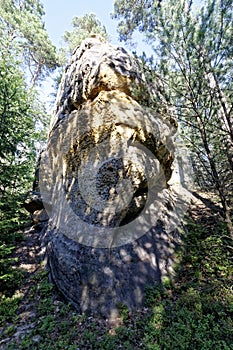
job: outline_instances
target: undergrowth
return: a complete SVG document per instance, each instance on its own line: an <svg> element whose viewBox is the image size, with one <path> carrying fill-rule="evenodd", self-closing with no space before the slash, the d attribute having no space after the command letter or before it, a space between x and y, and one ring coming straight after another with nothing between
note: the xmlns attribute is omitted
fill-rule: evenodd
<svg viewBox="0 0 233 350"><path fill-rule="evenodd" d="M233 337L232 332L233 324L232 265L232 256L225 232L225 226L221 223L212 229L206 229L190 219L184 229L184 244L179 253L179 263L176 269L176 280L157 285L148 287L146 293L146 306L140 310L132 313L124 305L118 306L122 317L122 323L116 328L112 328L102 319L78 314L72 307L61 300L57 302L55 287L47 281L46 272L41 272L34 276L34 286L31 290L29 298L35 303L36 315L33 321L34 327L19 341L11 341L5 348L6 350L25 349L48 349L52 350L63 349L75 350L82 349L94 349L105 350L126 349L170 350L174 349L185 350L193 349L198 350L233 350ZM12 298L4 298L1 308L1 313L6 322L12 321L4 330L4 336L9 337L14 334L18 316L16 311L19 300Z"/></svg>
<svg viewBox="0 0 233 350"><path fill-rule="evenodd" d="M20 205L20 199L16 195L4 200L3 196L1 197L0 208L0 295L8 297L12 296L22 282L24 275L22 271L14 267L17 265L17 258L12 257L12 256L17 244L23 240L23 236L22 229L28 217L25 211Z"/></svg>

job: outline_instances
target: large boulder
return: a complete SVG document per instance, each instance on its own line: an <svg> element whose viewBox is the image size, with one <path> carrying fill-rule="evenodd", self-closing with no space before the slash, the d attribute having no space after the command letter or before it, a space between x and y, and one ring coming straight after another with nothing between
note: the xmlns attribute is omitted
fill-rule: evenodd
<svg viewBox="0 0 233 350"><path fill-rule="evenodd" d="M174 251L180 240L176 228L183 211L185 201L179 196L180 190L179 184L180 164L176 159L173 137L176 132L175 124L169 116L163 117L149 107L152 95L156 93L156 86L149 85L140 69L139 61L123 49L103 42L98 38L88 38L78 47L63 75L57 98L46 151L41 159L40 178L40 186L45 206L50 218L49 224L45 237L47 248L48 264L52 278L61 292L81 311L101 314L105 316L116 313L118 304L126 304L131 310L143 304L145 287L173 275Z"/></svg>

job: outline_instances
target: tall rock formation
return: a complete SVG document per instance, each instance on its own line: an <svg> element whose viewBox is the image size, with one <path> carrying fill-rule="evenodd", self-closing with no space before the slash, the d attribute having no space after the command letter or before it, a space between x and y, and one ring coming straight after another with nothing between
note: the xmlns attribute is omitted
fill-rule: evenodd
<svg viewBox="0 0 233 350"><path fill-rule="evenodd" d="M186 200L181 200L179 179L181 172L176 159L173 138L177 128L171 118L162 116L148 106L152 95L158 93L155 87L148 85L136 58L123 49L103 42L98 38L88 38L78 47L64 73L58 93L46 151L43 153L40 171L40 188L44 204L50 218L45 238L47 249L48 263L52 278L65 297L81 311L101 314L105 316L116 314L118 304L126 304L131 310L143 304L145 286L155 283L172 274L174 259L174 250L179 239L175 229L180 217L183 213Z"/></svg>

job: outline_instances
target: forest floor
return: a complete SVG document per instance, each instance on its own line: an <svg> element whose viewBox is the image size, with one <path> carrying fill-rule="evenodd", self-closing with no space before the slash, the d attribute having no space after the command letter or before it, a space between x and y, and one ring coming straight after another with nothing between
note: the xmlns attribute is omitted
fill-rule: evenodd
<svg viewBox="0 0 233 350"><path fill-rule="evenodd" d="M16 287L11 286L10 291L2 296L0 308L0 350L35 349L44 349L48 350L65 349L73 350L108 349L126 349L171 350L175 349L218 350L233 350L233 292L232 243L227 236L225 225L221 221L218 213L219 209L214 202L213 198L199 193L191 205L183 229L184 242L178 254L179 260L174 280L148 288L145 307L130 313L126 306L122 305L120 309L121 316L116 324L112 324L106 319L79 314L72 306L66 303L53 284L48 282L48 274L43 260L44 252L40 242L40 232L34 227L27 227L24 232L23 239L17 242L15 250L11 254L14 264L13 268L19 271L19 280Z"/></svg>

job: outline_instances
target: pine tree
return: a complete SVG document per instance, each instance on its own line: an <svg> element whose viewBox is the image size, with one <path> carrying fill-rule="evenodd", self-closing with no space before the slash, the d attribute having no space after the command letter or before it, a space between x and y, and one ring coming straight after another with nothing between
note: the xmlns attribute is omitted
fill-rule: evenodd
<svg viewBox="0 0 233 350"><path fill-rule="evenodd" d="M71 55L73 51L85 38L86 38L92 35L97 35L101 36L104 40L109 40L108 35L105 27L98 19L95 14L91 13L90 14L86 14L82 16L77 17L77 16L72 19L72 23L73 29L72 31L66 31L64 35L64 39L65 41L68 45L68 50Z"/></svg>
<svg viewBox="0 0 233 350"><path fill-rule="evenodd" d="M52 44L45 29L45 25L43 21L44 10L40 0L0 0L0 29L1 37L5 40L0 40L1 47L7 54L7 51L11 52L14 50L17 57L21 59L27 74L30 73L31 79L31 86L34 86L40 79L45 77L50 72L58 66L58 59L55 48Z"/></svg>
<svg viewBox="0 0 233 350"><path fill-rule="evenodd" d="M170 0L158 1L147 0L143 1L136 1L115 0L115 18L121 19L118 29L122 40L130 40L134 31L137 29L143 33L146 39L154 50L156 62L154 69L161 75L170 104L175 108L178 120L189 146L193 152L193 161L199 183L207 189L215 189L221 201L225 218L229 231L233 238L233 231L231 219L232 184L233 172L232 164L233 150L232 117L232 47L231 43L233 31L232 20L233 11L230 0L210 0L202 1L198 8L194 5L193 1L181 0L174 2Z"/></svg>
<svg viewBox="0 0 233 350"><path fill-rule="evenodd" d="M15 286L17 271L11 268L11 260L7 258L13 247L14 241L18 236L18 232L26 218L26 212L22 209L22 204L27 191L31 188L35 166L36 154L36 143L40 140L40 136L43 132L43 125L46 121L47 115L38 98L38 94L36 90L36 85L45 75L56 67L57 63L55 48L51 43L45 30L42 18L43 14L43 8L40 2L36 0L15 1L11 0L0 0L0 43L1 47L0 56L0 264L1 276L0 276L2 292L9 287Z"/></svg>

